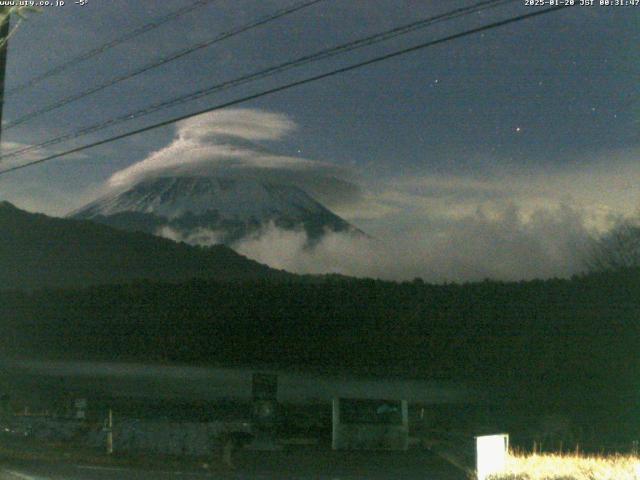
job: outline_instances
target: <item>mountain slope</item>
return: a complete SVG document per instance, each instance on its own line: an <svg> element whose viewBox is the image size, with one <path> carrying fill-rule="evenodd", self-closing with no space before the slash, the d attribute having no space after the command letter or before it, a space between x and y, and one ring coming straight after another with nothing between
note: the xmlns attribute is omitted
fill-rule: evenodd
<svg viewBox="0 0 640 480"><path fill-rule="evenodd" d="M141 233L125 232L91 222L48 217L44 215L25 212L6 202L0 202L0 288L23 288L84 286L94 284L121 283L139 279L160 280L173 282L197 278L207 278L217 280L229 280L284 276L288 275L247 259L223 246L206 248L189 246Z"/></svg>
<svg viewBox="0 0 640 480"><path fill-rule="evenodd" d="M126 191L105 196L72 213L71 218L88 219L122 229L183 238L190 243L200 244L223 243L229 245L245 237L257 234L264 227L271 224L286 230L298 229L303 230L311 241L321 238L327 231L357 233L357 229L333 213L300 189L291 185L276 184L252 179L233 179L217 177L161 177L141 181Z"/></svg>

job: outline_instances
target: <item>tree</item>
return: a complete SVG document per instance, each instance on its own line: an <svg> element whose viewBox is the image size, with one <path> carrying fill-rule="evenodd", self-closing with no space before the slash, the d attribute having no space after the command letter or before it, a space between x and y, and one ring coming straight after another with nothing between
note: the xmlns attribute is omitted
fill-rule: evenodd
<svg viewBox="0 0 640 480"><path fill-rule="evenodd" d="M633 268L640 268L640 225L628 221L619 224L601 237L594 240L588 252L585 263L588 270L593 272L608 271L616 271Z"/></svg>
<svg viewBox="0 0 640 480"><path fill-rule="evenodd" d="M18 22L12 30L4 33L0 39L0 49L4 47L8 40L15 32L19 26L22 20L26 19L26 14L36 12L40 12L41 10L35 7L25 6L16 6L12 7L0 7L0 26L4 26L11 16L13 15L18 17Z"/></svg>

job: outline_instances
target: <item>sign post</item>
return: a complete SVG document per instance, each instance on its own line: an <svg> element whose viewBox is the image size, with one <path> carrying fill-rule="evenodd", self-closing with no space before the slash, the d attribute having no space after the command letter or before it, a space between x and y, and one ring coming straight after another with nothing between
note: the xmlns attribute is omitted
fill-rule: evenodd
<svg viewBox="0 0 640 480"><path fill-rule="evenodd" d="M112 409L109 409L108 414L106 425L106 451L108 455L113 454L113 418Z"/></svg>
<svg viewBox="0 0 640 480"><path fill-rule="evenodd" d="M506 465L508 455L509 441L509 434L497 434L495 435L488 435L475 437L476 443L476 464L477 480L485 480L491 475L504 472Z"/></svg>

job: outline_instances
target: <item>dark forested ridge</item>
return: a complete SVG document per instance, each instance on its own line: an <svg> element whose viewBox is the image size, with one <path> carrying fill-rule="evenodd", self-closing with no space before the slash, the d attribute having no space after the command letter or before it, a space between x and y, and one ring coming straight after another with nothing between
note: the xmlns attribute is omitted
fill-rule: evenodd
<svg viewBox="0 0 640 480"><path fill-rule="evenodd" d="M7 202L0 202L0 288L79 287L95 284L122 283L138 279L162 280L170 282L187 280L193 278L213 278L219 280L243 279L261 277L281 277L287 275L248 259L223 246L206 248L189 246L146 234L121 231L87 221L60 219L22 211Z"/></svg>

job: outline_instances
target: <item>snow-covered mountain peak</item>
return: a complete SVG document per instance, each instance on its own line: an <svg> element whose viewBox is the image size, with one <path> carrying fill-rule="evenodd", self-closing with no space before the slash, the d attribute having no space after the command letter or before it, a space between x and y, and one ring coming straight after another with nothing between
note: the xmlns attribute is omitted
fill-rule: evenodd
<svg viewBox="0 0 640 480"><path fill-rule="evenodd" d="M304 229L312 239L321 236L324 231L348 231L356 229L326 208L298 187L291 185L276 184L249 178L202 177L190 176L168 176L143 180L127 190L105 196L72 213L71 217L91 219L122 228L147 231L156 234L167 227L185 234L196 229L206 229L220 233L224 243L230 243L255 232L270 223L286 229Z"/></svg>

